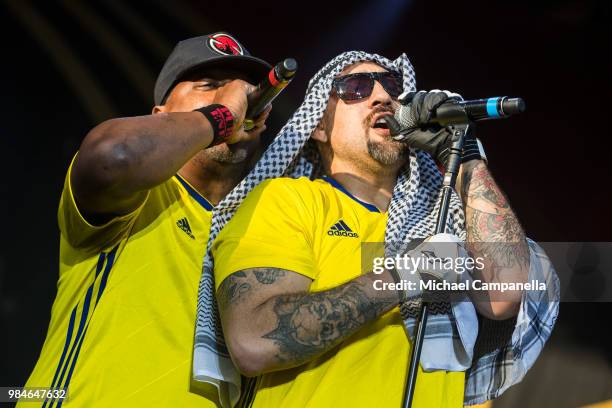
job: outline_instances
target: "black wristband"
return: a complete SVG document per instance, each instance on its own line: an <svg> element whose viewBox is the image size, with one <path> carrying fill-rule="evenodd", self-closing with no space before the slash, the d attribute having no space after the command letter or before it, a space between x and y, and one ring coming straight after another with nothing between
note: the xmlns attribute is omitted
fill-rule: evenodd
<svg viewBox="0 0 612 408"><path fill-rule="evenodd" d="M213 140L208 147L213 146L227 141L233 131L234 118L231 112L226 106L219 104L213 104L194 110L203 114L210 123L213 129Z"/></svg>
<svg viewBox="0 0 612 408"><path fill-rule="evenodd" d="M479 148L477 143L476 138L472 137L465 140L464 142L461 162L464 163L475 159L479 160L482 159Z"/></svg>
<svg viewBox="0 0 612 408"><path fill-rule="evenodd" d="M469 129L465 137L462 150L461 163L465 163L471 160L487 160L483 156L477 140L474 134L474 129ZM446 144L442 145L438 152L436 152L435 156L437 163L438 163L445 167L447 165L448 157L450 154L450 149L447 142Z"/></svg>

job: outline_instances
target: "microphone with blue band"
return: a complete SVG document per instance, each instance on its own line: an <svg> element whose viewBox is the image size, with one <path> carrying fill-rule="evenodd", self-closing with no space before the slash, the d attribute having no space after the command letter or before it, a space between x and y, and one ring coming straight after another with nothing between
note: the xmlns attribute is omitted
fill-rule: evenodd
<svg viewBox="0 0 612 408"><path fill-rule="evenodd" d="M438 125L444 127L450 125L465 124L478 121L494 119L502 119L525 111L526 107L524 100L521 98L511 98L505 96L501 97L493 97L485 99L462 101L451 98L436 108L431 117L429 123ZM409 107L409 103L400 105L394 116L395 121L391 120L387 120L388 125L392 135L396 135L402 132L405 128L410 126ZM389 116L384 119L390 119L393 118Z"/></svg>
<svg viewBox="0 0 612 408"><path fill-rule="evenodd" d="M511 98L504 96L502 97L494 97L483 99L464 101L449 101L438 107L432 120L442 126L457 124L464 124L470 122L493 119L499 119L506 118L512 115L524 112L526 107L523 98Z"/></svg>

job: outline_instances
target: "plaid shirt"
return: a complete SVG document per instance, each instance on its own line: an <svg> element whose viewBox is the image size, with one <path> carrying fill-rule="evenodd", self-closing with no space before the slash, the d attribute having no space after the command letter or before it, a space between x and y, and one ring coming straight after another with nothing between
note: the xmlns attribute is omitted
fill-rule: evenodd
<svg viewBox="0 0 612 408"><path fill-rule="evenodd" d="M530 251L530 268L528 281L535 280L546 283L547 291L526 291L524 295L511 337L504 345L484 354L475 360L466 374L466 384L464 402L467 405L479 404L498 397L511 386L521 381L528 370L535 362L551 333L557 317L559 308L559 280L549 259L541 247L532 241L528 240ZM486 330L479 335L479 340L497 336L490 330Z"/></svg>

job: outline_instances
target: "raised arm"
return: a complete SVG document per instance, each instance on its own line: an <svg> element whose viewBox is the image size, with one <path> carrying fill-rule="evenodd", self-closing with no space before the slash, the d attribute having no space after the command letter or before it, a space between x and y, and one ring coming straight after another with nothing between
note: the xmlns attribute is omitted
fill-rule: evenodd
<svg viewBox="0 0 612 408"><path fill-rule="evenodd" d="M226 105L234 115L235 123L241 123L247 107L246 95L251 86L242 80L234 80L223 84L203 80L185 83L189 89L179 89L183 103L172 110L187 110L166 112L164 107L156 107L157 114L108 120L93 128L83 141L72 169L71 180L74 195L81 210L86 214L99 215L119 215L127 213L135 208L144 200L147 190L169 179L189 160L199 151L209 146L213 139L213 127L202 113L189 111L213 103ZM234 142L250 137L243 131L236 131L229 141Z"/></svg>
<svg viewBox="0 0 612 408"><path fill-rule="evenodd" d="M379 279L389 283L394 282L389 271L379 275L371 273L360 276L336 288L318 292L307 292L312 280L304 276L287 270L272 268L254 268L236 272L226 278L219 287L217 296L226 342L235 365L245 376L256 376L266 372L282 370L301 365L331 349L362 327L396 306L399 301L399 293L395 291L374 290L373 281Z"/></svg>
<svg viewBox="0 0 612 408"><path fill-rule="evenodd" d="M465 210L467 237L467 247L474 258L483 257L485 266L481 271L475 270L475 278L487 282L526 282L528 277L530 256L528 246L524 232L507 199L492 177L484 161L480 160L472 160L463 164L459 182L461 195ZM510 318L518 313L523 292L473 291L471 295L479 312L490 319L500 320Z"/></svg>

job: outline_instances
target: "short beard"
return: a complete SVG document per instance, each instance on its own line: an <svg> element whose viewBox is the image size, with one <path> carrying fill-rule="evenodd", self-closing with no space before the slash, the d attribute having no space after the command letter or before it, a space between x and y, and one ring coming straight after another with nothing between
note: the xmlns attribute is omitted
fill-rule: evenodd
<svg viewBox="0 0 612 408"><path fill-rule="evenodd" d="M246 148L240 148L234 151L227 147L229 146L223 144L206 149L205 150L205 154L207 158L221 164L238 164L244 162L247 158L248 154Z"/></svg>
<svg viewBox="0 0 612 408"><path fill-rule="evenodd" d="M409 156L410 150L407 144L397 141L391 140L383 142L375 142L369 139L367 141L367 146L369 154L372 158L381 164L386 165L393 165L399 162L404 162Z"/></svg>
<svg viewBox="0 0 612 408"><path fill-rule="evenodd" d="M374 142L367 136L373 124L373 119L377 114L386 112L393 113L392 107L379 105L364 119L362 125L366 133L368 153L376 161L383 165L391 165L396 164L401 161L405 161L409 155L409 148L407 144L390 139L380 142Z"/></svg>

